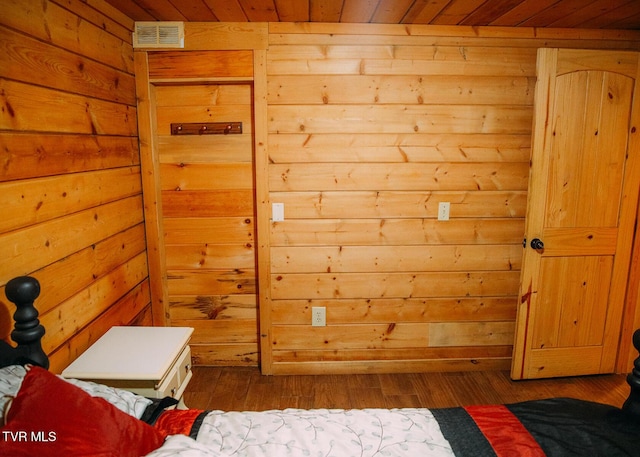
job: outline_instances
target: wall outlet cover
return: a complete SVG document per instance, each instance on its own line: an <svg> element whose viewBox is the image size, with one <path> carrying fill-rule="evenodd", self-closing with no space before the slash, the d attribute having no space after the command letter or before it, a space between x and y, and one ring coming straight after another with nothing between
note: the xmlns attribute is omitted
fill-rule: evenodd
<svg viewBox="0 0 640 457"><path fill-rule="evenodd" d="M326 308L324 307L312 307L312 326L326 326Z"/></svg>

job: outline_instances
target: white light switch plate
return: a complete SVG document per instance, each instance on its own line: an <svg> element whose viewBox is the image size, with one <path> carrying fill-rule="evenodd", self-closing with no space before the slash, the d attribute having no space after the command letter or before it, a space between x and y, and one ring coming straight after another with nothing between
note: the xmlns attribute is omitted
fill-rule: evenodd
<svg viewBox="0 0 640 457"><path fill-rule="evenodd" d="M450 202L440 202L438 208L438 220L444 221L449 220L450 204Z"/></svg>
<svg viewBox="0 0 640 457"><path fill-rule="evenodd" d="M275 222L279 222L284 221L284 203L272 203L272 220Z"/></svg>

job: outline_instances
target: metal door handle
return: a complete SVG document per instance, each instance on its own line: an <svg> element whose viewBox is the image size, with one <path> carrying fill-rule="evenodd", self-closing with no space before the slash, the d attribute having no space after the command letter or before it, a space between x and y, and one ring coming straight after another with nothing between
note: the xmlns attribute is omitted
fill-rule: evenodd
<svg viewBox="0 0 640 457"><path fill-rule="evenodd" d="M544 248L544 244L541 239L535 238L533 239L532 239L530 244L531 248L535 249L536 250L543 250Z"/></svg>

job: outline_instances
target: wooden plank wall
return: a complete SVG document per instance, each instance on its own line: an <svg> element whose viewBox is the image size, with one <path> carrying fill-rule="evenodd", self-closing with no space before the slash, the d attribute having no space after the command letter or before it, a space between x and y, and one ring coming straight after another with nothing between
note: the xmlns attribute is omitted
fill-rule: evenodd
<svg viewBox="0 0 640 457"><path fill-rule="evenodd" d="M255 34L255 28L199 23L190 26L186 38L191 51L218 49L253 50L258 220L258 250L262 365L264 373L303 373L507 368L509 364L526 190L535 48L543 46L638 49L638 36L632 32L314 24L270 24L270 34ZM161 323L166 303L159 297L151 314L138 139L149 139L137 130L136 89L130 20L102 1L6 0L0 4L0 153L0 198L5 208L0 222L1 288L13 276L31 273L42 282L43 292L37 303L47 332L44 343L55 371L60 371L112 325ZM0 290L0 339L9 335L12 309ZM310 327L310 307L326 306L328 327ZM285 222L270 223L269 202L285 203ZM435 217L439 201L451 202L451 220L439 222ZM189 322L176 309L175 322ZM155 288L167 287L159 274ZM212 42L211 31L222 38Z"/></svg>
<svg viewBox="0 0 640 457"><path fill-rule="evenodd" d="M275 373L293 373L505 369L510 366L525 217L537 47L637 48L637 42L612 32L582 31L405 27L271 23L267 56L269 188L270 201L284 203L285 221L270 224L270 329L263 329L263 351L273 363L262 370ZM326 307L327 327L311 327L311 311L314 306ZM437 221L439 202L450 202L450 220Z"/></svg>
<svg viewBox="0 0 640 457"><path fill-rule="evenodd" d="M150 300L140 176L140 163L137 140L136 103L131 35L132 21L102 1L88 3L48 0L5 0L0 5L0 160L0 204L3 216L0 225L0 338L6 339L12 327L13 305L6 300L3 286L13 277L29 273L41 281L42 293L36 304L46 331L42 346L51 358L51 370L59 372L113 325L151 324Z"/></svg>

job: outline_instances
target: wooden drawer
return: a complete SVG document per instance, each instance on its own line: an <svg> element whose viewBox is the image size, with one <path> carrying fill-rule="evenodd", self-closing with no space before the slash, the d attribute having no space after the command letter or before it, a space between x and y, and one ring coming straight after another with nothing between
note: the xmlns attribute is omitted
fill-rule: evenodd
<svg viewBox="0 0 640 457"><path fill-rule="evenodd" d="M192 376L191 365L191 354L190 347L187 345L182 352L163 380L155 388L155 398L161 398L168 396L178 399L181 398L188 383Z"/></svg>

